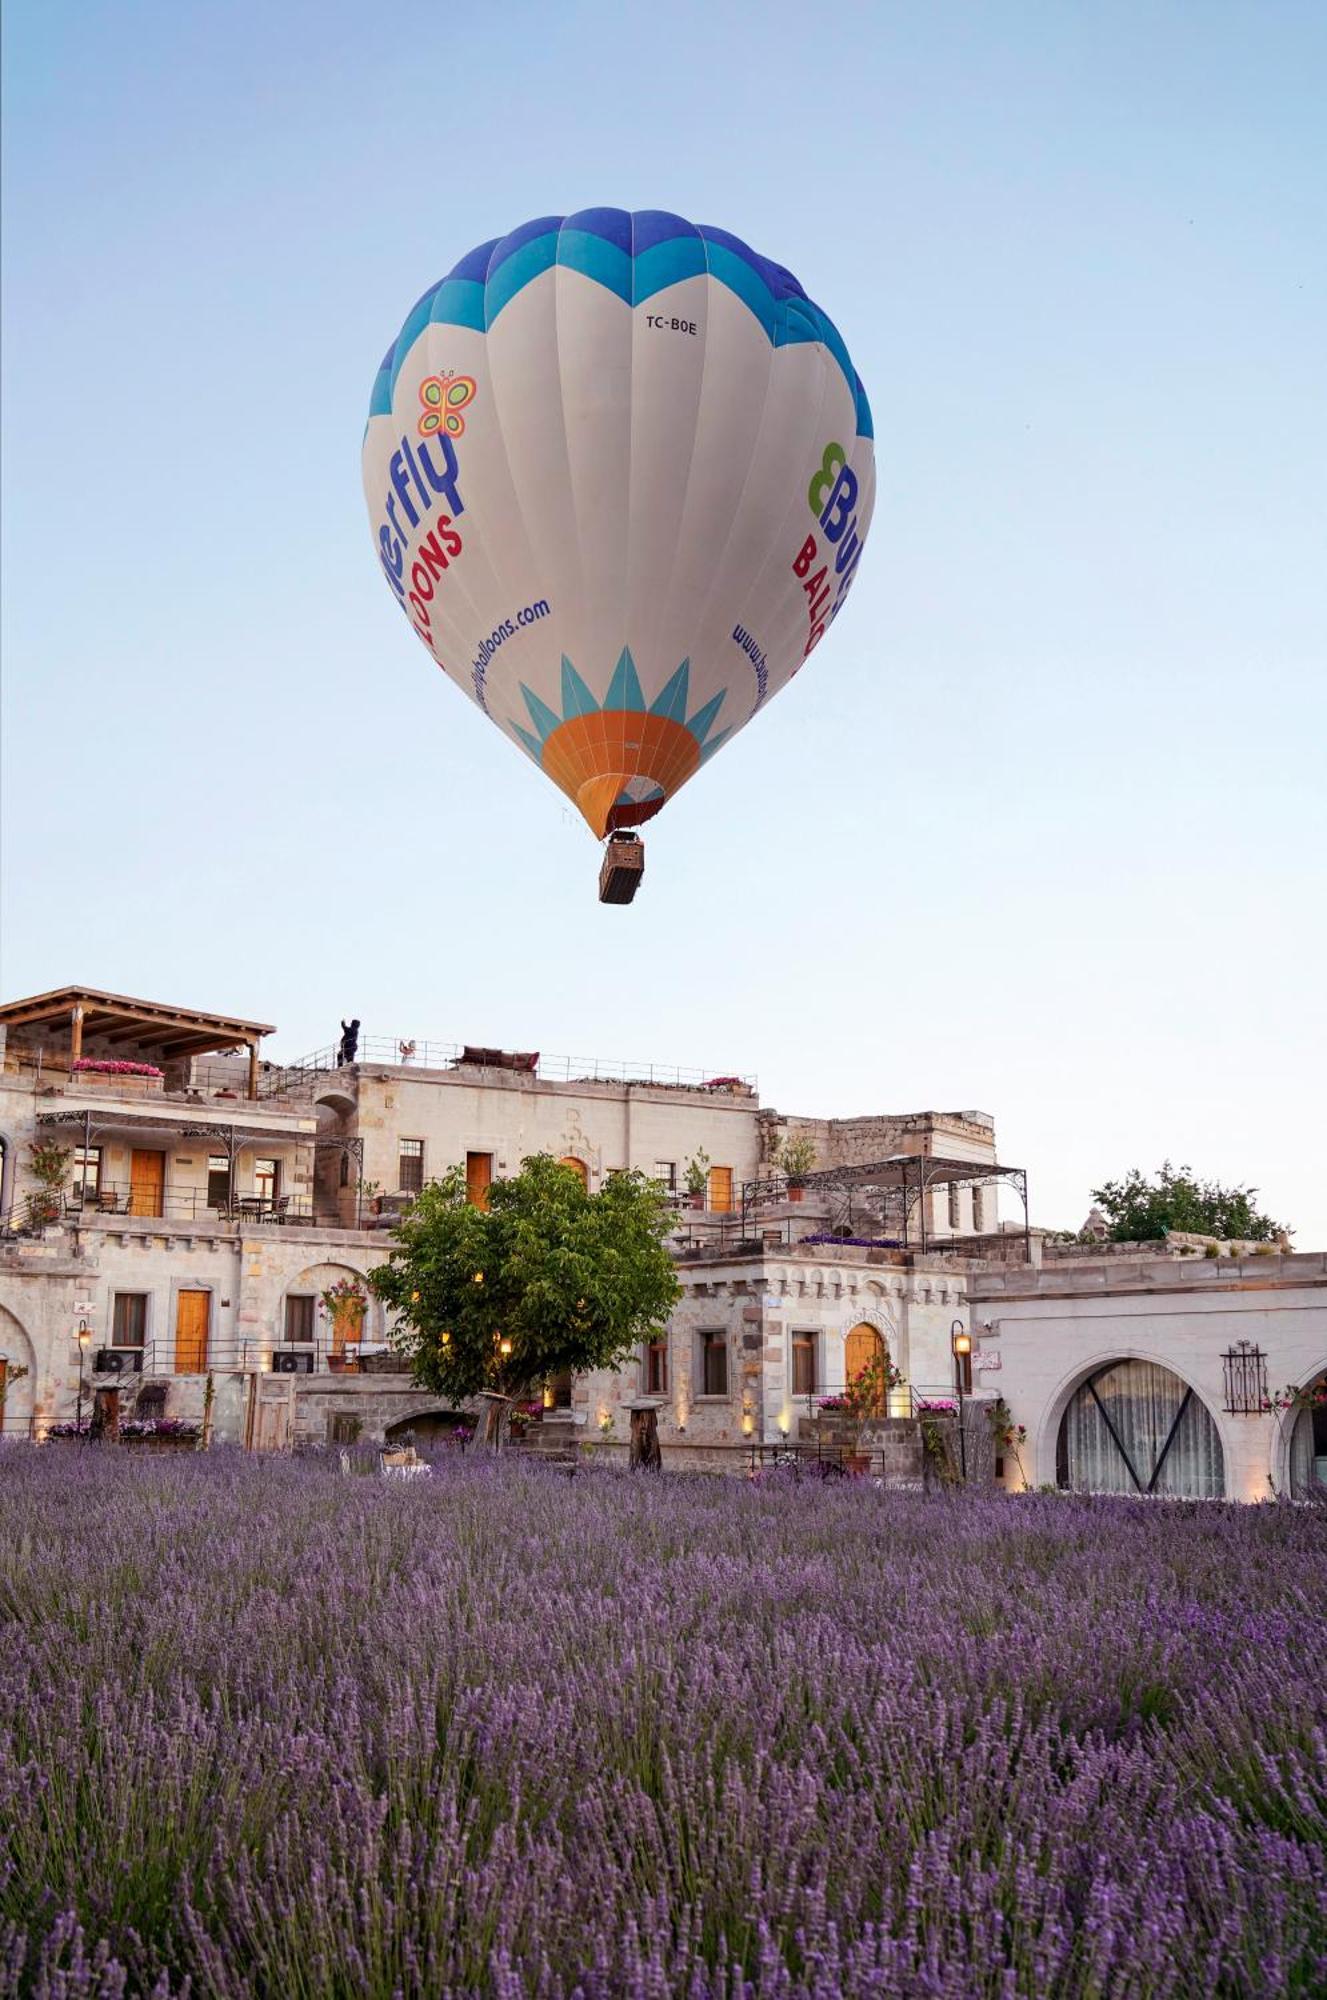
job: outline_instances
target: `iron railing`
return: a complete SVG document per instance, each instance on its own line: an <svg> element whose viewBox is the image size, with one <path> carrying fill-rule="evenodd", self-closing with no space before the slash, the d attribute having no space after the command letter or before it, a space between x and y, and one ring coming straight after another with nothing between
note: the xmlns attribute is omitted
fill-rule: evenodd
<svg viewBox="0 0 1327 2000"><path fill-rule="evenodd" d="M166 1184L159 1194L153 1189L103 1177L95 1187L72 1188L50 1196L35 1195L25 1198L29 1224L63 1220L104 1223L113 1228L119 1220L160 1220L267 1225L294 1224L345 1227L334 1211L319 1207L307 1196L284 1195L273 1198L253 1192L213 1197L205 1187Z"/></svg>
<svg viewBox="0 0 1327 2000"><path fill-rule="evenodd" d="M356 1065L373 1064L432 1070L468 1069L496 1075L533 1074L548 1082L631 1082L659 1087L754 1095L758 1086L756 1077L621 1059L536 1054L531 1070L516 1069L503 1063L464 1062L466 1045L405 1036L389 1036L360 1033L353 1061ZM296 1090L316 1077L342 1067L339 1044L330 1044L283 1066L272 1065L260 1075L260 1097Z"/></svg>

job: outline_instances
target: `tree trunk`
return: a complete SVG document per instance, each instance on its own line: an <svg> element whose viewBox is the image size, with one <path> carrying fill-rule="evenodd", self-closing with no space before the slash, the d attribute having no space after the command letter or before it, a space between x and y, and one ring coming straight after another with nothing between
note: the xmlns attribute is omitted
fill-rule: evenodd
<svg viewBox="0 0 1327 2000"><path fill-rule="evenodd" d="M658 1471L662 1469L662 1458L658 1437L656 1408L651 1406L646 1408L632 1408L630 1415L630 1443L629 1462L632 1469Z"/></svg>

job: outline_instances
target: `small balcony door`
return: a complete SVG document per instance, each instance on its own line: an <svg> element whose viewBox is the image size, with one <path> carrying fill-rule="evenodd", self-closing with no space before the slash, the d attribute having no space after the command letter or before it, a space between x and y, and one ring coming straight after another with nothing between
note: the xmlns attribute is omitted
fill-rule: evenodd
<svg viewBox="0 0 1327 2000"><path fill-rule="evenodd" d="M731 1166L710 1166L708 1181L708 1208L715 1213L731 1213L733 1208L733 1171Z"/></svg>
<svg viewBox="0 0 1327 2000"><path fill-rule="evenodd" d="M165 1153L160 1151L134 1148L131 1157L130 1192L129 1213L136 1216L159 1216L163 1215L165 1172Z"/></svg>
<svg viewBox="0 0 1327 2000"><path fill-rule="evenodd" d="M488 1191L492 1181L493 1157L492 1153L466 1152L466 1187L468 1200L474 1205L482 1209L488 1209Z"/></svg>
<svg viewBox="0 0 1327 2000"><path fill-rule="evenodd" d="M175 1356L175 1372L181 1374L200 1374L206 1372L208 1341L210 1293L202 1290L181 1290L177 1296Z"/></svg>

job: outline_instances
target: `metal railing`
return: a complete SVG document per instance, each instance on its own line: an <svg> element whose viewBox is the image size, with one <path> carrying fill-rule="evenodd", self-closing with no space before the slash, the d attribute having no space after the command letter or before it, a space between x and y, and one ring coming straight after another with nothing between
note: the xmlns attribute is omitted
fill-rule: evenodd
<svg viewBox="0 0 1327 2000"><path fill-rule="evenodd" d="M160 1191L125 1181L102 1178L96 1187L74 1188L49 1198L54 1210L47 1219L114 1222L123 1218L269 1225L298 1224L344 1227L335 1211L318 1208L310 1197L285 1195L274 1198L254 1192L212 1196L204 1186L166 1186ZM29 1202L45 1199L31 1196Z"/></svg>
<svg viewBox="0 0 1327 2000"><path fill-rule="evenodd" d="M601 1058L536 1054L532 1071L501 1063L464 1062L466 1045L411 1037L360 1034L354 1058L355 1065L374 1064L432 1070L468 1069L494 1075L533 1074L547 1082L631 1082L659 1087L754 1095L757 1087L756 1076L726 1074L694 1068ZM338 1044L331 1044L283 1066L274 1065L260 1076L259 1096L297 1090L321 1075L342 1067Z"/></svg>
<svg viewBox="0 0 1327 2000"><path fill-rule="evenodd" d="M959 1416L960 1396L954 1384L931 1385L902 1382L887 1391L878 1410L861 1420L865 1426L891 1418L915 1419L924 1414ZM793 1417L833 1423L839 1421L851 1424L858 1420L842 1404L849 1385L825 1385L792 1395L788 1401ZM964 1405L974 1402L973 1392L965 1389L961 1397Z"/></svg>

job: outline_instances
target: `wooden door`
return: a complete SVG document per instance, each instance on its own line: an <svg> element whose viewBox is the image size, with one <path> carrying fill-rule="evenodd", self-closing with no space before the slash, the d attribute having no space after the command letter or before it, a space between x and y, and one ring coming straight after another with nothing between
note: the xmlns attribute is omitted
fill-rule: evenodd
<svg viewBox="0 0 1327 2000"><path fill-rule="evenodd" d="M717 1213L730 1213L733 1206L733 1169L729 1166L710 1166L708 1180L708 1206L711 1211Z"/></svg>
<svg viewBox="0 0 1327 2000"><path fill-rule="evenodd" d="M163 1212L165 1169L165 1154L160 1151L134 1148L131 1158L130 1194L129 1213L139 1216L160 1216Z"/></svg>
<svg viewBox="0 0 1327 2000"><path fill-rule="evenodd" d="M331 1351L335 1356L344 1354L348 1342L357 1348L363 1337L365 1310L365 1299L352 1297L346 1299L331 1317Z"/></svg>
<svg viewBox="0 0 1327 2000"><path fill-rule="evenodd" d="M885 1355L884 1342L878 1330L869 1324L861 1323L850 1330L845 1343L845 1384L850 1385L870 1366ZM885 1414L883 1389L879 1408L875 1413L879 1415Z"/></svg>
<svg viewBox="0 0 1327 2000"><path fill-rule="evenodd" d="M292 1429L295 1386L294 1378L269 1379L260 1375L251 1378L257 1398L253 1409L251 1437L253 1449L272 1451L288 1448Z"/></svg>
<svg viewBox="0 0 1327 2000"><path fill-rule="evenodd" d="M575 1156L565 1156L560 1159L559 1164L577 1174L583 1187L588 1190L588 1168L585 1161Z"/></svg>
<svg viewBox="0 0 1327 2000"><path fill-rule="evenodd" d="M177 1297L175 1373L196 1374L206 1372L207 1358L210 1293L200 1290L181 1290Z"/></svg>
<svg viewBox="0 0 1327 2000"><path fill-rule="evenodd" d="M467 1198L474 1205L483 1209L488 1208L488 1192L492 1178L493 1155L488 1153L466 1152L466 1178Z"/></svg>

